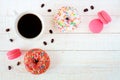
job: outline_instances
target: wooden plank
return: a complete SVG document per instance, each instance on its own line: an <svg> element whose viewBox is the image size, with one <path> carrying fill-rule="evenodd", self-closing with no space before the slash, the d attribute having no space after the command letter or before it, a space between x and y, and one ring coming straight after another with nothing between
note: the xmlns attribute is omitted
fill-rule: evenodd
<svg viewBox="0 0 120 80"><path fill-rule="evenodd" d="M0 80L54 80L120 80L120 45L120 30L119 26L120 18L120 10L119 6L120 4L120 0L111 0L107 1L103 0L95 0L91 1L85 0L52 0L54 1L48 0L34 0L36 1L30 0L0 0ZM42 16L45 23L45 30L43 35L37 39L33 40L25 40L20 38L16 33L15 26L16 19L22 12L31 12L40 14ZM23 51L32 48L37 48L35 47L40 48L47 50L48 53L51 59L51 65L49 69L45 74L39 75L35 75L35 76L31 74L26 71L24 66L23 59L26 51ZM82 22L77 30L70 32L61 33L55 28L54 27L52 19L58 8L62 7L63 6L72 6L78 9L79 12L81 16L81 22ZM104 28L101 34L92 34L89 30L88 25L91 20L95 18L97 18L97 12L102 10L106 10L111 16L113 20L110 24L104 26ZM12 61L8 60L6 55L7 51L15 48L19 48L23 50L22 55L20 58L13 60ZM10 71L7 69L8 65L12 65L13 69ZM84 13L82 9L87 8L90 10L88 12ZM49 45L45 46L42 43L43 41L47 41ZM45 3L45 7L44 8L40 8L41 3ZM49 29L52 29L54 32L54 34L49 34ZM11 31L7 33L5 31L6 28L10 28ZM19 66L16 65L19 60L23 63ZM95 9L93 10L90 9L90 5L94 5ZM52 45L50 41L54 37L55 41ZM15 39L13 43L12 44L9 40L11 38ZM52 9L52 12L50 13L47 12L48 9Z"/></svg>
<svg viewBox="0 0 120 80"><path fill-rule="evenodd" d="M53 16L42 16L44 21L44 29L45 27L44 32L46 34L48 34L50 29L52 29L54 32L54 34L72 34L70 33L77 34L92 34L89 29L89 22L93 19L98 17L96 16L81 16L81 23L78 28L74 31L70 31L62 33L63 32L61 32L56 28L54 26ZM8 34L13 33L11 34L16 34L16 28L17 20L18 16L0 16L0 34ZM105 33L110 34L120 34L120 29L119 24L120 20L120 16L112 16L112 22L106 25L104 25L104 28L102 32L100 33L103 34L107 34ZM12 30L8 33L6 33L5 30L6 28L10 28Z"/></svg>
<svg viewBox="0 0 120 80"><path fill-rule="evenodd" d="M15 34L11 35L4 35L4 34L0 36L1 42L0 40L0 44L3 46L0 46L0 50L7 50L15 48L20 48L24 50L25 50L32 48L36 48L34 47L40 48L38 47L48 50L120 50L120 34L63 34L65 35L59 34L52 34L54 35L49 34L45 34L41 35L42 36L36 39L28 40L26 40L24 39ZM46 46L43 45L43 41L45 41L49 44ZM56 41L53 44L50 42L52 38ZM9 39L12 38L13 38L14 42L10 42Z"/></svg>
<svg viewBox="0 0 120 80"><path fill-rule="evenodd" d="M114 80L112 79L119 80L120 79L119 72L118 71L114 71L112 72L108 73L110 72L97 72L99 73L96 72L92 73L94 72L85 73L77 74L79 75L72 74L66 75L68 74L53 74L55 75L49 74L35 75L21 74L17 73L11 74L13 73L2 73L1 77L0 78L2 80L10 80L8 79L17 80L25 80L23 79L30 80L39 80L40 79L45 80L49 80L47 79L52 80L56 79L59 80L69 80L67 79L72 80L79 80L77 79L84 80L92 80L90 79L95 80Z"/></svg>
<svg viewBox="0 0 120 80"><path fill-rule="evenodd" d="M79 0L73 1L74 0L65 1L61 0L57 1L53 0L55 1L51 1L45 0L47 1L42 1L38 0L34 1L25 0L24 2L19 0L16 1L12 0L10 1L6 0L2 0L0 4L1 9L0 10L0 15L9 15L20 14L21 12L32 11L36 11L43 15L53 15L56 11L56 10L62 6L73 6L78 9L79 13L80 11L80 14L86 15L96 15L97 12L101 10L107 10L110 14L115 15L120 15L120 8L119 10L120 1L118 0L113 0L115 1L111 0L107 1L101 0L97 1L99 0L95 1L96 0L92 1ZM89 12L85 14L83 13L83 9L86 8L88 8L89 10ZM94 5L95 7L94 11L90 10L89 6L90 8L90 5ZM52 13L48 13L47 11L50 7L52 9ZM40 6L43 3L45 3L45 7L41 9ZM20 4L17 4L18 3Z"/></svg>
<svg viewBox="0 0 120 80"><path fill-rule="evenodd" d="M51 74L60 73L72 74L73 71L74 74L80 74L82 72L87 72L86 68L87 70L88 68L88 72L90 71L99 70L97 71L102 71L106 70L110 71L115 68L120 69L120 51L47 51L51 59L51 63L50 70L49 69L48 73L50 72ZM7 66L10 65L12 65L13 66L15 70L14 69L15 73L17 71L21 73L27 73L25 69L24 68L24 62L23 64L24 55L26 51L22 51L23 55L19 58L15 60L12 61L8 60L6 54L8 52L4 51L6 52L0 52L1 55L0 56L1 65L3 65L0 69L0 71L4 71L8 72L7 70ZM17 61L21 61L23 63L19 66L21 67L16 66L17 62ZM52 71L57 70L54 72ZM72 73L71 71L68 70L72 70ZM4 63L1 62L4 61ZM79 72L77 71L78 69L79 71Z"/></svg>
<svg viewBox="0 0 120 80"><path fill-rule="evenodd" d="M47 79L52 80L53 78L56 79L68 79L72 80L73 79L77 80L78 78L81 79L88 80L92 77L93 80L97 79L98 80L102 78L103 78L102 80L106 79L110 80L109 78L111 77L112 79L116 77L118 78L115 80L119 79L120 69L120 51L47 51L51 59L51 65L49 69L46 73L39 76L34 76L28 73L25 69L23 61L24 55L26 51L22 51L23 55L19 58L11 61L7 59L6 55L7 51L1 51L0 54L0 61L1 65L0 72L2 75L2 79L0 80L8 80L9 78L13 80L14 79L21 78L19 79L25 78L23 79L28 79L32 80L33 78L36 79L40 78L41 79ZM12 65L13 67L13 68L10 72L7 68L8 65ZM21 65L19 66L16 65L18 61L21 61ZM85 76L90 76L86 78L85 77ZM3 72L5 73L2 73Z"/></svg>

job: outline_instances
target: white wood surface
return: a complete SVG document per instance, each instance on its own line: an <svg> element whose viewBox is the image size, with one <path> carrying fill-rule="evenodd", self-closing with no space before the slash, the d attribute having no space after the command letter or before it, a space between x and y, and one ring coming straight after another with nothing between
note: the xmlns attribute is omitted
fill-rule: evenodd
<svg viewBox="0 0 120 80"><path fill-rule="evenodd" d="M120 7L119 9L120 4L120 0L51 0L0 0L0 80L120 80ZM43 35L37 39L33 40L26 40L22 39L19 35L17 35L15 28L15 24L16 20L22 12L35 12L41 15L44 21L45 25L45 29ZM58 8L62 7L63 6L73 6L78 9L79 12L81 16L81 23L78 29L74 31L62 33L57 30L54 28L53 21L53 16L56 12ZM26 51L32 48L41 48L47 51L51 59L51 65L47 72L43 74L39 75L33 75L26 71L24 66L23 59ZM88 25L91 20L95 18L97 18L97 12L101 10L105 10L110 14L112 18L112 22L109 24L104 26L104 27L103 31L99 34L92 34L89 30ZM19 48L22 49L22 56L19 58L11 61L7 59L6 53L10 50L15 48ZM5 32L6 27L11 29L10 33ZM51 38L55 38L55 41L52 45L50 42ZM9 71L7 67L9 66L7 65L12 65L13 69ZM45 46L42 43L43 41L47 41L49 45ZM94 10L90 10L90 6L90 5L94 5L95 9ZM88 8L89 10L88 12L84 13L83 10L84 8ZM40 8L41 3L45 3L45 7L44 8ZM49 34L49 29L51 29L55 32L53 34ZM23 63L19 66L16 65L19 60ZM13 43L12 44L9 40L11 38L15 39ZM50 13L47 12L48 9L52 9L52 12Z"/></svg>

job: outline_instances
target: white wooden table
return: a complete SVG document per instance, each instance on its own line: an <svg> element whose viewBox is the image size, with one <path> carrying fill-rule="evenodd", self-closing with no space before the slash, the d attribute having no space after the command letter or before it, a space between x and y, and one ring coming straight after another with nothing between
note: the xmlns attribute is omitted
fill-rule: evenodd
<svg viewBox="0 0 120 80"><path fill-rule="evenodd" d="M120 80L120 0L0 0L0 80ZM36 12L42 16L45 24L45 30L42 36L38 39L32 41L30 40L25 40L21 38L16 34L15 26L16 18L22 13L27 11L28 12L32 11ZM78 9L79 12L81 16L81 23L78 29L72 32L61 33L53 27L53 16L57 10L59 8L63 6L72 6ZM31 49L32 48L41 48L47 51L51 59L51 65L49 69L46 73L39 75L33 75L26 71L23 61L24 55L27 50ZM92 34L89 30L88 25L91 20L95 18L97 18L97 12L101 10L105 10L110 14L112 18L112 22L109 24L104 26L104 27L103 31L99 34ZM6 53L10 50L15 48L19 48L22 49L22 56L19 58L11 61L7 59ZM42 41L47 41L49 45L45 46L43 45ZM90 10L88 12L84 13L82 9L87 8ZM55 38L55 41L52 45L50 42L51 38ZM9 64L10 65L14 66L12 70L8 70L8 68ZM55 32L53 34L49 34L49 29L51 29ZM39 7L43 2L46 6L43 8ZM94 5L95 9L93 10L90 9L90 5ZM10 32L5 32L5 28L10 28ZM16 65L18 61L22 62L20 66ZM15 39L13 40L15 41L11 43L9 40L11 38ZM52 8L52 12L48 13L47 10Z"/></svg>

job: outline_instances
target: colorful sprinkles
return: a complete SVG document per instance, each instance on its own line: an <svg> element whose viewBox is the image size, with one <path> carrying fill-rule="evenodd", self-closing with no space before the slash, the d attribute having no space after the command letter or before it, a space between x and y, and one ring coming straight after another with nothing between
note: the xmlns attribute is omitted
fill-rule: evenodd
<svg viewBox="0 0 120 80"><path fill-rule="evenodd" d="M62 32L70 30L74 30L75 29L79 26L80 22L80 17L76 9L72 7L63 7L59 9L57 13L54 17L55 27L56 27Z"/></svg>
<svg viewBox="0 0 120 80"><path fill-rule="evenodd" d="M25 56L24 59L25 66L27 70L33 74L40 74L46 72L46 71L48 68L50 64L50 59L46 52L44 50L38 49L32 49L28 51Z"/></svg>
<svg viewBox="0 0 120 80"><path fill-rule="evenodd" d="M60 8L57 13L54 17L55 27L56 27L62 32L70 30L74 30L75 29L79 26L81 18L80 17L77 10L75 8L71 7L69 7L65 6L65 7ZM46 71L48 68L50 64L50 59L46 52L40 49L33 49L29 51L28 51L25 56L24 61L26 68L28 71L34 74L40 74ZM8 70L14 69L13 68L12 66L8 66ZM84 12L88 12L88 8L86 8L82 11ZM92 4L90 7L91 11L92 9L93 11L94 7ZM43 43L46 47L47 43L46 40L45 42L44 40ZM17 65L18 67L21 63L19 60L17 63ZM9 32L10 30L10 28L8 28L4 31ZM44 3L39 7L43 8L45 5ZM52 34L53 34L53 32L50 28L49 33ZM47 12L52 12L52 9L48 9ZM51 42L52 43L54 43L54 39L52 37ZM11 43L12 42L14 41L13 39L9 39Z"/></svg>

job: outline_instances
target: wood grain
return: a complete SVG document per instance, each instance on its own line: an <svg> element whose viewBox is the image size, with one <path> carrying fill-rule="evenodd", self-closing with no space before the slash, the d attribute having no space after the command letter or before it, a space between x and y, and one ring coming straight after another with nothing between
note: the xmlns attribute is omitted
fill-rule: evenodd
<svg viewBox="0 0 120 80"><path fill-rule="evenodd" d="M120 26L120 7L119 9L120 1L118 0L65 0L15 0L0 0L0 80L120 80ZM26 40L22 38L17 34L15 25L17 21L17 19L23 12L30 12L39 14L43 20L45 24L44 28L45 28L44 32L39 38L31 40ZM43 74L39 75L33 75L26 71L25 67L24 66L24 56L28 49L32 49L30 48L41 48L47 51L51 59L51 65L47 72ZM54 24L53 17L56 12L58 8L62 7L63 6L71 6L76 7L81 17L81 23L79 27L75 31L71 31L62 33L57 30L54 26ZM112 19L112 22L106 25L104 25L104 27L103 31L99 34L93 34L89 31L89 27L88 26L90 21L95 18L98 18L97 13L98 12L100 11L103 10L107 11L110 15ZM13 49L15 48L20 48L22 51L22 55L21 57L14 60L8 60L6 54L9 50ZM42 45L44 40L45 41L49 44L46 46ZM85 13L82 11L87 7L89 11ZM55 41L56 42L52 43L51 44L50 40L54 37ZM10 64L13 68L14 69L10 70L7 69ZM53 34L49 34L49 29L53 29ZM45 3L45 7L41 8L40 7L42 3ZM21 63L20 67L16 65L19 60ZM10 32L5 32L6 28L10 28ZM96 8L93 10L91 10L90 7L92 5ZM48 13L47 10L52 8L52 12ZM11 38L14 40L12 43L8 40Z"/></svg>
<svg viewBox="0 0 120 80"><path fill-rule="evenodd" d="M95 18L98 18L97 15L88 16L86 15L82 15L81 18L81 23L77 29L73 31L63 32L62 33L58 30L57 29L56 27L55 29L53 18L53 16L42 16L43 22L44 20L44 26L42 27L46 28L44 30L44 34L49 34L49 29L52 29L54 32L54 34L72 34L70 33L75 34L92 34L89 29L89 22ZM17 20L19 16L19 15L17 16L8 16L10 17L6 16L1 16L0 19L0 25L1 23L0 28L0 34L16 34L16 26L17 28L16 24ZM104 25L104 28L102 32L100 33L103 34L119 34L120 32L119 21L120 23L120 16L111 16L113 21L110 23L106 25ZM11 32L7 33L5 31L6 28L10 28L11 30Z"/></svg>
<svg viewBox="0 0 120 80"><path fill-rule="evenodd" d="M5 72L0 74L2 74L2 79L8 79L8 77L11 77L12 80L14 76L16 80L18 76L20 80L21 79L28 79L30 78L26 76L31 76L31 78L38 79L36 78L47 79L52 79L54 78L59 80L60 79L64 79L62 80L68 79L72 80L73 79L77 80L78 79L83 79L88 80L91 78L89 76L93 77L93 80L98 79L100 76L103 77L103 80L111 78L115 78L120 72L120 60L119 55L120 57L120 51L47 51L51 59L51 65L49 69L45 74L38 76L34 76L27 72L25 69L23 61L23 58L26 51L22 51L22 53L23 53L21 57L15 60L11 61L10 61L6 58L5 53L7 53L7 51L4 51L0 52L1 55L0 56L1 65L5 67L0 68L0 72ZM8 65L12 65L13 69L9 71L7 68ZM21 65L19 66L16 65L18 61L21 61ZM87 77L88 78L85 78L85 74ZM26 78L24 77L25 75L26 77ZM4 60L4 64L3 62ZM10 75L7 75L8 74ZM7 77L4 77L5 76Z"/></svg>
<svg viewBox="0 0 120 80"><path fill-rule="evenodd" d="M23 50L27 50L33 48L37 48L35 47L41 48L47 50L120 50L120 45L119 47L120 41L120 34L63 34L65 35L59 34L50 35L52 34L45 34L47 35L43 35L39 38L35 40L34 39L32 40L27 40L23 39L20 37L16 35L1 35L0 38L3 39L5 39L0 42L0 44L3 46L0 46L0 50L8 50L16 48L19 48ZM53 44L49 41L53 38L55 39L55 42ZM47 46L43 45L43 41L45 41L49 44ZM13 38L14 40L12 43L11 41L10 43L9 38Z"/></svg>

